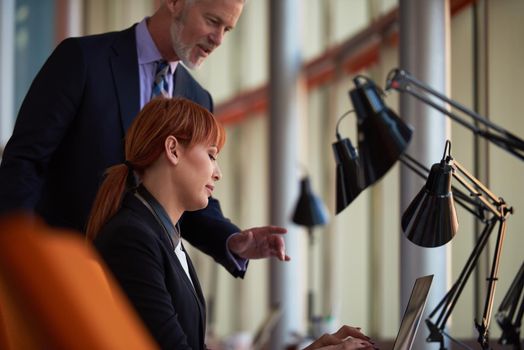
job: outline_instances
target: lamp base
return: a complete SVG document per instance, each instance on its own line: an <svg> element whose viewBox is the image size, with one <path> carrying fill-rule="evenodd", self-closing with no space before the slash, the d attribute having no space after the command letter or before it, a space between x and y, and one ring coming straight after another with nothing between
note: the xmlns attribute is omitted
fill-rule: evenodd
<svg viewBox="0 0 524 350"><path fill-rule="evenodd" d="M488 350L490 349L489 340L489 329L485 326L485 322L479 323L475 320L475 325L479 334L478 338L478 342L483 350Z"/></svg>
<svg viewBox="0 0 524 350"><path fill-rule="evenodd" d="M521 350L523 345L520 339L520 328L513 327L511 324L502 324L500 321L499 324L503 330L500 338L498 343L506 346L513 345L513 350Z"/></svg>
<svg viewBox="0 0 524 350"><path fill-rule="evenodd" d="M444 338L442 332L431 320L427 319L425 321L428 328L430 332L429 336L426 339L427 342L439 342L440 346L439 350L447 350L444 343Z"/></svg>

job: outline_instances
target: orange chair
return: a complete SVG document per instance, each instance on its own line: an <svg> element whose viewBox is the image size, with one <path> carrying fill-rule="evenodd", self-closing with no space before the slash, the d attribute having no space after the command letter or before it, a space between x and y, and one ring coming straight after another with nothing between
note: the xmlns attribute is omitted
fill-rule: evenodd
<svg viewBox="0 0 524 350"><path fill-rule="evenodd" d="M1 296L2 290L2 286L0 283L0 349L4 349L9 350L9 341L8 343L6 324L4 320L5 316L4 315L5 312L2 309L2 305L1 301L5 299Z"/></svg>
<svg viewBox="0 0 524 350"><path fill-rule="evenodd" d="M94 249L77 234L50 228L33 217L19 215L0 219L0 328L0 349L115 349L154 349L158 348L111 275L107 273L105 267Z"/></svg>

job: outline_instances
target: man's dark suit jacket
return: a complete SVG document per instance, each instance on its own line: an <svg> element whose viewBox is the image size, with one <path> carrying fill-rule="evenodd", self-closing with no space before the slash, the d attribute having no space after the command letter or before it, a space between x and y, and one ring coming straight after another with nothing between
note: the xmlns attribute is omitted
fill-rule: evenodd
<svg viewBox="0 0 524 350"><path fill-rule="evenodd" d="M34 80L19 112L13 134L4 151L0 172L0 213L16 209L34 210L50 224L83 231L93 202L104 172L110 166L125 161L123 141L125 132L140 109L140 96L139 73L134 26L124 31L64 40L54 51ZM243 275L227 257L225 249L225 241L229 235L240 230L222 215L218 201L211 199L208 208L198 212L185 214L181 223L185 237L192 245L209 254L236 276ZM195 81L183 66L178 64L174 78L174 95L185 97L211 110L213 106L211 95ZM218 254L215 248L219 246L224 248Z"/></svg>
<svg viewBox="0 0 524 350"><path fill-rule="evenodd" d="M96 247L151 333L163 349L204 349L205 325L205 303L197 275L188 257L188 262L192 285L175 254L168 236L152 214L139 199L129 192L125 197L121 208L113 218L104 226L94 242Z"/></svg>

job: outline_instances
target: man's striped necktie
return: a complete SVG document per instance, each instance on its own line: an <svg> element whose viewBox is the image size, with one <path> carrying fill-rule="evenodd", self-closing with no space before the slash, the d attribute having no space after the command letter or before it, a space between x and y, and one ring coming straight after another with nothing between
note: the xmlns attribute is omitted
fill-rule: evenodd
<svg viewBox="0 0 524 350"><path fill-rule="evenodd" d="M170 66L167 61L161 60L157 64L156 74L152 90L151 99L159 96L166 97L171 97L169 94L168 83Z"/></svg>

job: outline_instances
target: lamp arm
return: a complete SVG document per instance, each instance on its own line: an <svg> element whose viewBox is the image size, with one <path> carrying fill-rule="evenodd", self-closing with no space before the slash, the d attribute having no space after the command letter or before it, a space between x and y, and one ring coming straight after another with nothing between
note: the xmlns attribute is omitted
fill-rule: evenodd
<svg viewBox="0 0 524 350"><path fill-rule="evenodd" d="M479 323L476 322L476 327L479 333L478 341L484 349L489 349L488 335L495 293L496 283L498 280L498 271L503 242L505 238L507 220L503 219L499 219L499 228L490 275L488 278L488 290L485 301L485 305L481 322Z"/></svg>
<svg viewBox="0 0 524 350"><path fill-rule="evenodd" d="M446 324L454 309L471 274L474 270L481 254L487 244L495 226L498 221L498 217L492 216L489 220L485 221L485 226L474 247L459 275L452 287L434 309L430 313L426 322L430 331L428 341L437 342L441 342L441 348L443 348L443 336ZM432 320L435 316L439 312L434 323Z"/></svg>
<svg viewBox="0 0 524 350"><path fill-rule="evenodd" d="M404 70L394 69L388 75L386 86L386 91L392 89L409 94L441 112L479 136L483 137L521 159L524 160L524 140L513 134L501 127L489 121L489 120L432 88L415 78ZM433 96L455 108L491 130L485 130L481 129L471 122L461 117L431 100L426 94ZM412 87L420 89L423 93L419 92Z"/></svg>
<svg viewBox="0 0 524 350"><path fill-rule="evenodd" d="M500 257L502 250L502 246L505 238L507 223L507 218L513 211L511 207L508 207L502 198L498 198L486 187L477 179L473 176L458 162L448 156L448 159L457 171L453 172L453 177L471 191L471 193L478 196L479 200L483 202L497 218L499 223L499 227L490 274L488 278L488 291L486 296L484 309L481 322L476 324L479 335L478 341L484 349L489 349L488 338L488 334L492 311L499 266ZM459 172L472 182L473 186L466 182ZM490 201L483 197L486 195ZM475 189L481 190L475 192Z"/></svg>
<svg viewBox="0 0 524 350"><path fill-rule="evenodd" d="M469 191L470 195L477 199L493 216L487 221L484 229L458 279L452 287L426 320L430 333L427 341L440 342L442 350L444 347L443 335L445 334L444 328L454 308L471 273L477 264L478 259L485 247L496 223L499 227L495 249L491 267L490 274L487 279L488 283L488 288L481 322L475 322L479 334L478 341L484 349L489 349L489 343L488 334L492 311L501 253L506 231L507 217L513 212L511 207L507 206L503 199L495 195L479 180L472 175L457 161L448 154L443 160L453 168L452 176ZM431 320L439 310L439 315L435 323ZM450 150L448 141L445 152Z"/></svg>
<svg viewBox="0 0 524 350"><path fill-rule="evenodd" d="M488 290L486 296L484 309L481 322L476 322L476 327L479 333L478 341L481 345L483 349L489 349L488 333L491 320L491 315L492 311L499 266L503 243L505 238L507 223L507 218L513 211L511 207L508 207L502 198L498 198L485 186L477 179L468 172L460 163L448 156L448 160L457 171L453 171L453 177L459 181L463 185L470 190L472 194L478 196L478 199L483 202L496 217L499 225L496 243L493 256L490 274L487 279L488 283ZM473 183L473 185L468 184L462 176Z"/></svg>
<svg viewBox="0 0 524 350"><path fill-rule="evenodd" d="M443 349L443 336L445 326L460 296L471 273L475 267L479 257L485 247L494 228L494 224L499 223L499 227L494 255L492 263L490 275L487 279L488 283L488 289L485 300L485 305L481 322L475 322L479 334L478 341L481 345L483 349L489 349L489 340L488 336L495 293L496 282L498 281L498 270L501 252L506 230L506 219L493 216L491 220L485 227L471 254L458 279L450 290L430 314L426 322L430 331L428 341L441 342L441 349ZM430 321L440 309L440 312L436 322Z"/></svg>
<svg viewBox="0 0 524 350"><path fill-rule="evenodd" d="M417 160L408 154L406 153L402 153L399 158L400 162L418 175L424 179L427 179L430 170Z"/></svg>
<svg viewBox="0 0 524 350"><path fill-rule="evenodd" d="M453 177L463 185L469 191L471 195L476 197L486 208L488 210L500 219L504 219L508 213L512 213L513 211L512 207L508 207L502 198L496 196L479 180L472 175L457 161L449 157L448 161L451 161L452 166L457 170L453 172ZM473 183L473 185L469 184L466 179Z"/></svg>

